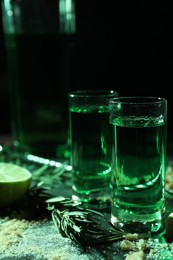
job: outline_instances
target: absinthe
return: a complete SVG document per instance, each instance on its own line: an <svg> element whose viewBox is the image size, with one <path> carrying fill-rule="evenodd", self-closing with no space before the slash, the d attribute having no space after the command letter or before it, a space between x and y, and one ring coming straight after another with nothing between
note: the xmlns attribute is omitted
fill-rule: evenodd
<svg viewBox="0 0 173 260"><path fill-rule="evenodd" d="M82 108L72 107L70 109L70 113L72 145L72 153L73 175L74 190L80 194L89 194L93 192L108 190L110 188L111 166L110 167L111 157L111 149L113 128L111 124L109 124L109 115L107 106L98 108L99 107L90 106Z"/></svg>
<svg viewBox="0 0 173 260"><path fill-rule="evenodd" d="M68 104L67 97L68 93L71 88L71 76L73 74L74 42L74 34L62 34L59 33L55 34L5 34L8 59L8 75L10 87L12 119L12 128L14 137L19 146L34 154L51 158L55 158L57 154L57 146L66 144L68 136Z"/></svg>
<svg viewBox="0 0 173 260"><path fill-rule="evenodd" d="M166 125L163 117L155 118L146 117L132 118L125 118L121 117L113 121L115 138L114 149L112 172L113 203L112 208L112 215L116 214L117 208L137 214L144 216L148 214L162 210L164 197L163 195L164 189L165 162L166 132Z"/></svg>

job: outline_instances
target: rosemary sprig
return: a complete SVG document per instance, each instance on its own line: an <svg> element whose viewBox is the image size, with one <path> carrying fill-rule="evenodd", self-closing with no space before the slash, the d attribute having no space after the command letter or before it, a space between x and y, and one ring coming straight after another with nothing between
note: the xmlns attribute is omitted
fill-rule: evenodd
<svg viewBox="0 0 173 260"><path fill-rule="evenodd" d="M105 214L98 211L87 208L82 207L82 203L76 203L69 198L61 197L53 198L47 200L48 205L48 209L51 213L53 221L58 232L62 234L62 236L67 237L75 241L81 245L84 249L88 246L102 245L106 243L114 242L123 239L125 234L124 232L116 228L107 220L107 216ZM104 229L103 221L106 226ZM109 226L107 229L107 224Z"/></svg>

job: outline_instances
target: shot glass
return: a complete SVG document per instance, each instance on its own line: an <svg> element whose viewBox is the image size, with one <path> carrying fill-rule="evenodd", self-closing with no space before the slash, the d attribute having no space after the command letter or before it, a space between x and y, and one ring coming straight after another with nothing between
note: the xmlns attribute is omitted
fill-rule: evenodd
<svg viewBox="0 0 173 260"><path fill-rule="evenodd" d="M118 97L110 100L109 104L110 112L110 122L114 129L114 133L112 155L112 166L111 189L112 193L111 210L111 220L112 224L119 228L128 232L149 233L153 236L164 233L165 223L164 217L165 207L164 189L165 183L166 161L167 131L167 100L160 97Z"/></svg>
<svg viewBox="0 0 173 260"><path fill-rule="evenodd" d="M111 90L79 90L74 92L69 93L68 97L69 101L69 117L71 148L71 156L70 160L72 168L72 186L73 192L72 197L75 201L88 202L106 201L110 199L111 161L111 149L113 138L113 128L109 122L109 99L117 96L118 92Z"/></svg>

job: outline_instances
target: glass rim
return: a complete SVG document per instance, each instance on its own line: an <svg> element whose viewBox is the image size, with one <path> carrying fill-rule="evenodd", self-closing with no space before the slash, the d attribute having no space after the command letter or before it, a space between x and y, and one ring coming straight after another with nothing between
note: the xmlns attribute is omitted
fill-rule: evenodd
<svg viewBox="0 0 173 260"><path fill-rule="evenodd" d="M109 100L109 103L112 104L118 103L125 104L146 104L163 103L163 102L167 103L167 99L166 99L163 97L157 96L159 97L155 96L116 96L118 97L114 97Z"/></svg>
<svg viewBox="0 0 173 260"><path fill-rule="evenodd" d="M102 96L100 97L105 96L111 96L116 94L118 97L118 91L111 89L104 90L100 89L92 90L94 89L88 89L84 90L77 90L69 92L68 96L71 97L90 97L90 96L95 97Z"/></svg>

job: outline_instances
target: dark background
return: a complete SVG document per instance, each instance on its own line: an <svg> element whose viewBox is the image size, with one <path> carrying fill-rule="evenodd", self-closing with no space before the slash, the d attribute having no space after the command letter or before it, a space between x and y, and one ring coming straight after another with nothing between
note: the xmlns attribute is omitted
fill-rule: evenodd
<svg viewBox="0 0 173 260"><path fill-rule="evenodd" d="M125 7L113 4L114 1L96 1L76 1L76 36L77 52L75 68L76 72L74 76L75 80L76 88L108 88L116 89L121 96L134 95L141 95L165 97L168 101L168 148L169 152L173 152L173 143L172 139L173 127L173 106L172 102L173 70L173 8L143 8L138 5L134 7ZM10 134L10 113L8 97L5 48L2 27L2 17L0 23L0 111L1 115L0 128L0 134Z"/></svg>

